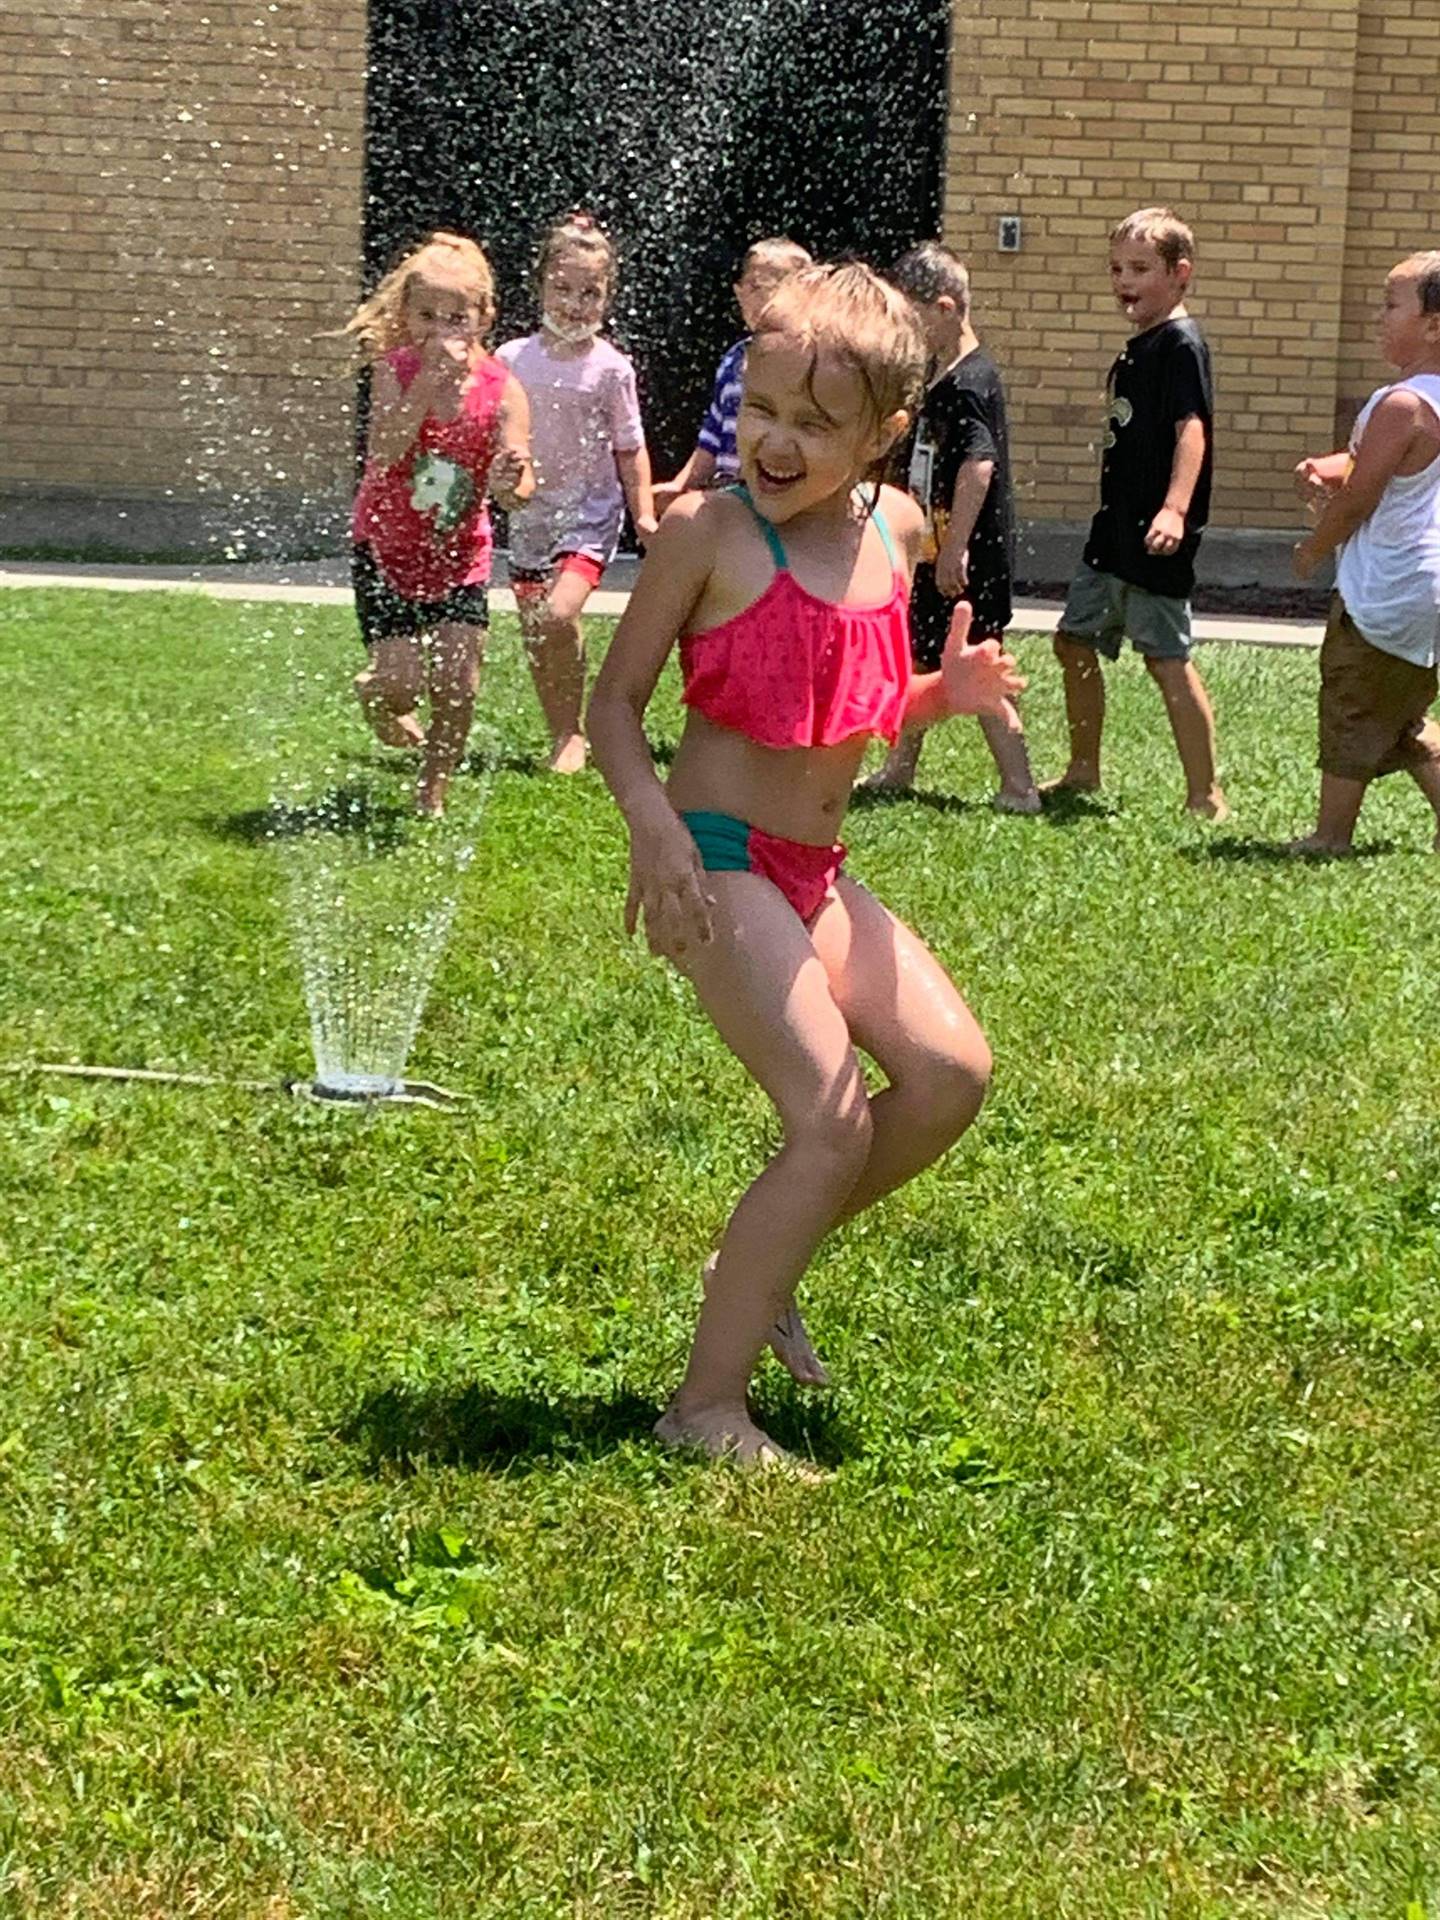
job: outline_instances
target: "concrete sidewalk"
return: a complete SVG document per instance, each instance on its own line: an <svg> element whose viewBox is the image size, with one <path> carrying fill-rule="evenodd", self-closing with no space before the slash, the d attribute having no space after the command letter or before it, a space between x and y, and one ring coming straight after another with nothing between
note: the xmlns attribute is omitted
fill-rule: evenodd
<svg viewBox="0 0 1440 1920"><path fill-rule="evenodd" d="M259 602L341 605L352 603L348 559L336 558L310 562L184 566L0 562L0 589L69 587L112 592L143 591L196 592L219 599ZM1301 620L1201 614L1194 621L1196 640L1282 647L1316 648L1323 637L1323 624ZM612 584L593 593L586 610L613 618L623 612L638 566L632 557L617 559L607 576ZM1060 603L1017 600L1013 625L1016 631L1053 632L1059 621ZM513 612L515 604L502 561L498 563L490 603L496 611Z"/></svg>

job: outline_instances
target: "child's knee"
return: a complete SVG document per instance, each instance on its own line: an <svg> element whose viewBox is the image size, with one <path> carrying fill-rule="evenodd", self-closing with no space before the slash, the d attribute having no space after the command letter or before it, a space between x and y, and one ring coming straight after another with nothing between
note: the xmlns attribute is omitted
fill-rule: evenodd
<svg viewBox="0 0 1440 1920"><path fill-rule="evenodd" d="M864 1169L874 1136L868 1098L862 1089L833 1106L816 1106L803 1121L787 1130L787 1145L815 1163L818 1173L846 1191Z"/></svg>
<svg viewBox="0 0 1440 1920"><path fill-rule="evenodd" d="M909 1058L897 1077L915 1124L947 1144L957 1138L973 1123L981 1108L992 1076L993 1056L984 1036L976 1026L970 1033L955 1036L953 1044L929 1047Z"/></svg>

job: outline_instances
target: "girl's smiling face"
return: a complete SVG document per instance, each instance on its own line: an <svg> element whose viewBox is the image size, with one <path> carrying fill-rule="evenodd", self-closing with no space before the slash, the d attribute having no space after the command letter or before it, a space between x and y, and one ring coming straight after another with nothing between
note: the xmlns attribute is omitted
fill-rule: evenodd
<svg viewBox="0 0 1440 1920"><path fill-rule="evenodd" d="M467 345L478 342L488 318L475 299L473 291L458 282L415 276L406 287L403 313L407 335L412 345L422 347L432 338L439 337L457 340Z"/></svg>
<svg viewBox="0 0 1440 1920"><path fill-rule="evenodd" d="M737 429L737 447L742 475L757 509L768 519L780 523L836 497L847 498L851 489L909 422L902 411L878 423L862 375L837 355L787 335L765 333L756 337L747 347L744 389Z"/></svg>

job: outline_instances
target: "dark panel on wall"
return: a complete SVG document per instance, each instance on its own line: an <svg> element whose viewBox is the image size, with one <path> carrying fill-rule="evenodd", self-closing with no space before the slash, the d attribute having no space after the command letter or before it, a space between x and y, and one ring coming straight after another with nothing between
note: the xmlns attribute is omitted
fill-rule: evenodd
<svg viewBox="0 0 1440 1920"><path fill-rule="evenodd" d="M621 250L623 275L609 331L639 365L651 447L662 475L688 453L718 355L740 329L730 290L738 255L753 237L786 231L823 256L852 252L883 265L908 243L936 232L946 106L949 0L605 0L372 0L367 153L366 265L372 277L434 225L472 231L490 253L501 287L500 339L534 324L528 277L538 230L554 216L584 205L609 228Z"/></svg>

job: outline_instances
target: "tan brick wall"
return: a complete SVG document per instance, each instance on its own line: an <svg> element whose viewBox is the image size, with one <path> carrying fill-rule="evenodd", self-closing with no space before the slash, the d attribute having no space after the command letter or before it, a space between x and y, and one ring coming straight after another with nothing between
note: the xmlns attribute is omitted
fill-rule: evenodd
<svg viewBox="0 0 1440 1920"><path fill-rule="evenodd" d="M1214 524L1263 529L1295 523L1290 471L1299 456L1333 435L1347 250L1352 91L1357 39L1357 0L1267 5L1235 0L956 0L944 234L972 260L978 321L1010 375L1021 511L1031 517L1082 520L1094 509L1104 374L1127 331L1108 289L1105 239L1113 221L1138 205L1169 202L1196 225L1199 259L1191 307L1211 342L1217 377L1217 463ZM1024 217L1024 249L1014 256L996 250L997 216L1013 211ZM1435 0L1367 0L1366 15L1434 14Z"/></svg>
<svg viewBox="0 0 1440 1920"><path fill-rule="evenodd" d="M1262 529L1295 524L1288 472L1298 454L1323 445L1384 372L1371 344L1378 283L1399 254L1440 239L1440 158L1429 136L1440 51L1439 0L956 0L944 230L973 262L978 319L1010 376L1021 509L1035 519L1084 520L1094 505L1104 373L1125 332L1106 284L1105 235L1116 216L1145 201L1168 200L1195 220L1202 254L1192 305L1213 343L1219 393L1216 525ZM0 15L0 471L5 487L193 497L208 474L237 490L344 497L349 485L349 391L336 347L314 337L343 318L356 289L360 249L365 0L74 0ZM1025 219L1023 251L999 253L995 223L1012 211Z"/></svg>
<svg viewBox="0 0 1440 1920"><path fill-rule="evenodd" d="M0 470L8 487L193 495L208 472L239 490L334 494L349 487L349 383L336 377L344 356L313 336L343 319L359 278L365 8L362 0L106 0L104 7L75 1L0 14L0 65L7 79L0 107Z"/></svg>
<svg viewBox="0 0 1440 1920"><path fill-rule="evenodd" d="M1344 271L1339 395L1342 427L1347 430L1358 403L1391 374L1374 346L1376 320L1384 278L1399 258L1423 248L1440 247L1440 150L1434 136L1440 86L1440 0L1361 0L1355 70L1349 222Z"/></svg>

